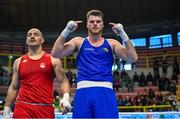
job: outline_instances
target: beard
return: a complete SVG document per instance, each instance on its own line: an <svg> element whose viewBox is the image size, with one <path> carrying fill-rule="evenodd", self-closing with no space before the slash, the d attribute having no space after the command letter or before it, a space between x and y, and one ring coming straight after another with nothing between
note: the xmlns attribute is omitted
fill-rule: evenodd
<svg viewBox="0 0 180 119"><path fill-rule="evenodd" d="M94 35L98 35L102 33L102 29L91 29L89 30L90 34Z"/></svg>

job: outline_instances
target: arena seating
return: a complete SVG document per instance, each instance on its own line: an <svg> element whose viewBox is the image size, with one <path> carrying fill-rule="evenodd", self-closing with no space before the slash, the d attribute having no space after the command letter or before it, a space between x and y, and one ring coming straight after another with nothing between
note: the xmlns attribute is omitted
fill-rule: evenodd
<svg viewBox="0 0 180 119"><path fill-rule="evenodd" d="M147 93L148 92L149 92L150 89L155 90L153 91L158 92L159 91L157 86L154 86L150 87L138 87L134 88L134 92L140 93L144 92L145 89Z"/></svg>
<svg viewBox="0 0 180 119"><path fill-rule="evenodd" d="M146 89L146 93L148 93L149 90L152 89L155 91L155 94L158 94L158 90L159 91L157 86L152 86L148 87L138 87L134 88L134 91L130 93L126 92L128 91L124 92L121 92L121 87L119 92L116 92L116 96L122 95L120 96L124 97L128 97L126 96L133 98L139 93L142 94L140 93L144 93L145 88ZM71 88L71 93L73 96L76 90L75 84L73 84ZM60 92L59 88L60 90L59 86L59 83L58 82L54 82L54 89L58 89Z"/></svg>
<svg viewBox="0 0 180 119"><path fill-rule="evenodd" d="M136 63L136 67L140 67L139 68L143 67L147 67L147 61L148 59L148 64L150 68L153 64L154 58L157 57L162 57L166 55L167 56L180 56L180 48L178 47L169 48L157 49L148 49L144 47L140 48L136 48L136 49L138 56L138 61ZM27 47L26 47L25 43L15 43L4 41L0 41L0 54L20 54L18 55L24 54L25 51L27 51ZM50 52L52 48L53 44L51 43L45 43L43 46L43 47L46 52ZM172 64L172 57L168 57L167 59L169 64ZM180 57L178 57L178 60L180 60Z"/></svg>

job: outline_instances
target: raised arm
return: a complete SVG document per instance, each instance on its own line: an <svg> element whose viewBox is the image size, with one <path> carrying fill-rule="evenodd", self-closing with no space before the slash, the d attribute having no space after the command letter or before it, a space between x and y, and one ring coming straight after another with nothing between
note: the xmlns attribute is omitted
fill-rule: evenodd
<svg viewBox="0 0 180 119"><path fill-rule="evenodd" d="M78 24L82 22L83 21L69 21L67 25L60 35L55 42L53 47L51 53L53 56L54 57L58 58L62 58L71 54L72 54L72 52L76 49L76 45L73 39L66 43L65 42L66 39L69 34L75 31L78 26ZM76 39L80 39L78 38L73 38Z"/></svg>
<svg viewBox="0 0 180 119"><path fill-rule="evenodd" d="M117 56L121 56L122 59L130 63L136 62L138 58L136 51L134 47L129 39L129 38L123 28L122 24L118 23L118 24L113 23L109 23L111 26L112 24L112 30L117 34L115 35L120 36L123 41L125 45L125 47L124 47L120 44L115 45L114 49L114 53L115 52ZM117 52L120 52L125 53L123 55Z"/></svg>
<svg viewBox="0 0 180 119"><path fill-rule="evenodd" d="M60 85L61 92L63 95L62 103L64 107L67 107L63 109L62 113L64 114L71 110L70 97L70 87L69 82L66 76L63 68L62 65L61 61L59 59L55 58L52 57L52 60L54 68L55 75L57 80L59 81Z"/></svg>
<svg viewBox="0 0 180 119"><path fill-rule="evenodd" d="M5 104L4 110L3 112L3 116L4 118L8 118L10 117L10 113L11 107L12 107L15 100L18 94L19 86L20 88L20 83L18 71L18 67L20 59L19 57L14 63L13 68L13 72L12 81L10 85L8 90L6 99Z"/></svg>

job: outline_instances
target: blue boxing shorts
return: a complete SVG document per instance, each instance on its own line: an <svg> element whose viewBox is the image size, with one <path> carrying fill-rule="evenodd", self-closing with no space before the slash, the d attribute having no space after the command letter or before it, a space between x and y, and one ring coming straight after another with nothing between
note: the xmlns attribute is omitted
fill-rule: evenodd
<svg viewBox="0 0 180 119"><path fill-rule="evenodd" d="M73 114L73 118L118 118L118 108L114 91L112 87L112 83L108 82L100 82L84 81L80 81L78 86L78 84L77 83L77 88L74 99L74 105Z"/></svg>

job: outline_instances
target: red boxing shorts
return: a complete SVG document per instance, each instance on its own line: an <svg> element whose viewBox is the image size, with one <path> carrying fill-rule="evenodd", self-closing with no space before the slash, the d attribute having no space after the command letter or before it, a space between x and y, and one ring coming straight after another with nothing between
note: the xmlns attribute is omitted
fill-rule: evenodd
<svg viewBox="0 0 180 119"><path fill-rule="evenodd" d="M51 104L42 104L36 103L38 104L32 103L20 102L16 102L15 107L13 113L13 118L53 118L55 117L54 110L54 106Z"/></svg>

